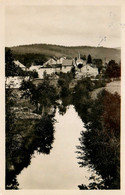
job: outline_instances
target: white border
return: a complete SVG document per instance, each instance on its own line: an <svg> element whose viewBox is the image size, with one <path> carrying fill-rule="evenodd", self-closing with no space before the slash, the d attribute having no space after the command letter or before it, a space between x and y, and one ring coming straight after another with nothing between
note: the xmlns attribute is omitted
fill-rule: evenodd
<svg viewBox="0 0 125 195"><path fill-rule="evenodd" d="M125 24L125 1L123 0L69 0L0 0L0 123L0 131L0 182L1 194L9 195L13 195L17 194L22 195L55 195L78 195L82 194L86 195L87 194L91 195L98 194L106 194L121 195L125 194L125 184L124 186L125 178L125 154L124 150L125 146L125 135L124 130L125 126L124 121L124 115L125 115L124 111L125 103L124 99L125 89L124 85L125 81L125 67L124 69L125 63L125 46L124 42L125 32L125 27L121 29L122 39L122 47L121 51L122 63L122 82L121 87L122 85L121 92L122 101L121 112L121 127L122 131L121 136L121 190L105 190L101 191L97 190L85 190L87 191L79 190L4 190L5 182L5 129L5 84L4 80L5 82L4 57L4 46L5 48L4 39L4 27L5 21L4 23L5 14L4 16L5 6L10 5L52 5L50 6L57 5L75 5L73 6L79 5L83 6L84 5L96 5L94 6L101 5L106 5L110 6L115 5L120 5L122 9L122 19L121 24Z"/></svg>

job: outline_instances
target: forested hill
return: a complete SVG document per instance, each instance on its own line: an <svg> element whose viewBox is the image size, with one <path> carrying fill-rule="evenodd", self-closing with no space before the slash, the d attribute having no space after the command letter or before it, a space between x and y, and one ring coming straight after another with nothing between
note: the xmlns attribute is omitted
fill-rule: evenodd
<svg viewBox="0 0 125 195"><path fill-rule="evenodd" d="M89 53L92 57L93 58L98 58L105 59L108 61L112 59L118 62L119 62L120 58L120 56L121 50L118 48L111 48L99 47L81 46L74 46L70 47L62 46L47 44L33 44L31 45L23 45L19 46L11 47L12 50L14 55L17 56L23 55L26 54L34 54L38 55L40 54L46 57L47 58L54 56L59 57L63 56L70 57L78 57L78 53L82 54L80 55L86 55L87 57Z"/></svg>

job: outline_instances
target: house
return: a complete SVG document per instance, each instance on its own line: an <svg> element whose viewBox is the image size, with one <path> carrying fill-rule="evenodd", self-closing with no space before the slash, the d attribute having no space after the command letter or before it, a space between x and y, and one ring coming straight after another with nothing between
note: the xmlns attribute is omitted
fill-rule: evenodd
<svg viewBox="0 0 125 195"><path fill-rule="evenodd" d="M42 65L45 67L50 66L51 67L55 66L57 64L57 60L54 58L50 58L50 59Z"/></svg>
<svg viewBox="0 0 125 195"><path fill-rule="evenodd" d="M16 64L15 65L19 67L23 70L26 71L26 67L21 63L17 60L13 62Z"/></svg>
<svg viewBox="0 0 125 195"><path fill-rule="evenodd" d="M69 72L70 70L71 72L71 68L73 67L73 60L71 59L64 59L62 65L62 70L61 71L65 73Z"/></svg>
<svg viewBox="0 0 125 195"><path fill-rule="evenodd" d="M88 64L87 65L86 60L82 60L80 56L80 52L77 60L74 60L75 65L77 69L77 77L79 78L83 76L84 77L88 77L86 76L91 77L91 76L96 77L98 74L98 69L94 67L92 67L92 64ZM82 67L80 69L79 66L81 63Z"/></svg>
<svg viewBox="0 0 125 195"><path fill-rule="evenodd" d="M98 69L91 66L92 65L87 64L85 65L80 69L82 70L79 70L84 77L88 77L86 76L91 77L96 77L98 74Z"/></svg>
<svg viewBox="0 0 125 195"><path fill-rule="evenodd" d="M75 65L78 66L80 64L85 65L86 64L86 60L81 59L80 54L79 52L79 55L77 59L76 61L75 59Z"/></svg>
<svg viewBox="0 0 125 195"><path fill-rule="evenodd" d="M62 65L62 67L72 66L73 64L73 60L71 59L64 59Z"/></svg>
<svg viewBox="0 0 125 195"><path fill-rule="evenodd" d="M62 66L63 61L67 58L65 57L59 57L61 58L57 59L57 64L61 64Z"/></svg>

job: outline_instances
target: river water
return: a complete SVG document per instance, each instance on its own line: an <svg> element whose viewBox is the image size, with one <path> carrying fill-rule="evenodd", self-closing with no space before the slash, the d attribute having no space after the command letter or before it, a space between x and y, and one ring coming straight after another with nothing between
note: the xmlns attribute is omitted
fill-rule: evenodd
<svg viewBox="0 0 125 195"><path fill-rule="evenodd" d="M66 113L63 116L58 113L58 109L56 112L55 118L57 121L55 124L55 131L54 135L55 139L53 144L53 148L50 153L49 155L39 154L35 153L33 157L32 158L31 163L28 167L23 169L21 173L17 177L17 179L19 183L19 188L22 189L78 189L78 185L82 184L87 184L89 183L88 178L90 175L87 168L80 168L78 164L78 159L76 158L77 154L75 153L77 144L78 145L80 145L78 138L80 137L80 134L81 130L85 130L83 126L83 122L82 121L75 110L73 106L69 106Z"/></svg>

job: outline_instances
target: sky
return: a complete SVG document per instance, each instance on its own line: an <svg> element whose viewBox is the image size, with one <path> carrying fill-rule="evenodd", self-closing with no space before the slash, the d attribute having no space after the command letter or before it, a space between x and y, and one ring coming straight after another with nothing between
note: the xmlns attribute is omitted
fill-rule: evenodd
<svg viewBox="0 0 125 195"><path fill-rule="evenodd" d="M121 47L121 28L120 30L121 11L119 6L59 6L54 6L56 5L50 6L24 6L20 5L16 6L12 5L6 7L5 18L5 42L6 46L13 46L29 44L42 43L61 45L70 46L92 46L115 47Z"/></svg>

